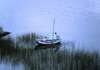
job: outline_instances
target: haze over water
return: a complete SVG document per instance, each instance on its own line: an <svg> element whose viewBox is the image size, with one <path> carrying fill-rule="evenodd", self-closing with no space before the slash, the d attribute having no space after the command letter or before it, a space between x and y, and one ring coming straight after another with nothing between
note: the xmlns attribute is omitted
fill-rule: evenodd
<svg viewBox="0 0 100 70"><path fill-rule="evenodd" d="M50 38L52 38L53 24L54 18L55 16L55 31L59 33L63 41L68 41L73 40L78 42L79 43L83 43L87 46L86 47L98 49L100 45L99 43L100 41L100 1L98 0L78 0L41 0L43 1L37 0L4 0L0 0L0 25L3 26L4 30L5 31L9 31L13 33L10 35L14 36L29 32L35 32L41 34Z"/></svg>

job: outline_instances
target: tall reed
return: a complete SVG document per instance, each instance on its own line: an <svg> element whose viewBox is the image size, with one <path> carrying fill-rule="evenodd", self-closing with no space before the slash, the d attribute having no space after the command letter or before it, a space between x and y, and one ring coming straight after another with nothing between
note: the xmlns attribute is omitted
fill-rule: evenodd
<svg viewBox="0 0 100 70"><path fill-rule="evenodd" d="M28 33L26 34L20 35L16 37L16 40L10 36L8 36L4 38L0 39L0 62L2 62L6 64L7 63L9 64L10 63L14 66L19 65L21 62L24 66L25 70L100 70L100 57L99 52L95 51L92 52L92 53L88 51L87 52L83 50L74 50L75 44L74 42L70 42L72 43L72 50L64 49L65 50L60 50L56 52L55 53L55 48L51 48L45 49L34 50L34 45L35 47L36 43L35 39L39 38L43 38L43 36L39 35L38 35L35 33ZM66 45L62 45L62 47L65 46L66 48ZM52 45L48 47L53 47ZM29 47L30 48L25 48L25 47ZM70 45L69 47L71 47ZM67 46L68 48L68 45Z"/></svg>

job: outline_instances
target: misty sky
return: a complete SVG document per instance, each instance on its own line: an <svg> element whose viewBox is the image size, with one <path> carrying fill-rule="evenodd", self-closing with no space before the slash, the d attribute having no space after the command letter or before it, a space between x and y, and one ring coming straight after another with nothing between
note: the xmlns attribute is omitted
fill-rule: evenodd
<svg viewBox="0 0 100 70"><path fill-rule="evenodd" d="M12 34L15 34L27 32L35 32L42 33L49 32L51 33L52 31L54 18L55 16L55 31L60 32L78 32L83 31L84 33L84 29L91 29L95 31L96 30L98 30L100 22L100 1L98 0L0 0L0 25L3 26L4 30L12 32ZM91 28L92 27L94 28Z"/></svg>

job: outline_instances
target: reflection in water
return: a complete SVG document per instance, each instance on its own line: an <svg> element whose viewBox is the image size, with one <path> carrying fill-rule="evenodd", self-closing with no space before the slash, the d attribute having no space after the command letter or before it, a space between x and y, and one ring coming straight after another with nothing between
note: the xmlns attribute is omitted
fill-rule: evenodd
<svg viewBox="0 0 100 70"><path fill-rule="evenodd" d="M57 44L47 45L37 45L34 49L34 50L38 50L51 48L56 48L55 52L56 51L58 51L62 45L61 43Z"/></svg>
<svg viewBox="0 0 100 70"><path fill-rule="evenodd" d="M55 52L57 52L60 48L62 45L60 44L58 45L57 43Z"/></svg>

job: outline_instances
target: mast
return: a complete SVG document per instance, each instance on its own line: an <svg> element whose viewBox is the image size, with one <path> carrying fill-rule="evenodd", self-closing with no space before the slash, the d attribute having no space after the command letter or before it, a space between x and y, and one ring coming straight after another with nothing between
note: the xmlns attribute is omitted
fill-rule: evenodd
<svg viewBox="0 0 100 70"><path fill-rule="evenodd" d="M52 39L54 38L54 31L55 21L55 17L54 19L53 28Z"/></svg>

